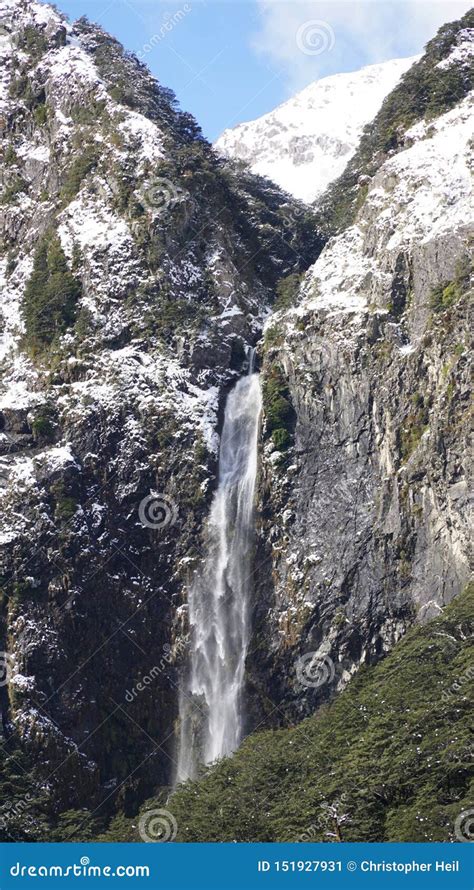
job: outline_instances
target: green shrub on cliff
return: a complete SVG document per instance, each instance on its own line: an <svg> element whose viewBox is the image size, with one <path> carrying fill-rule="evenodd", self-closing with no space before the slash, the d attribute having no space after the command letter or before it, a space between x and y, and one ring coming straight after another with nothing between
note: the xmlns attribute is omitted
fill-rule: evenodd
<svg viewBox="0 0 474 890"><path fill-rule="evenodd" d="M20 194L26 192L28 185L22 176L18 175L14 175L6 184L3 191L2 191L0 200L2 205L7 205L15 202Z"/></svg>
<svg viewBox="0 0 474 890"><path fill-rule="evenodd" d="M55 438L55 434L57 419L57 413L52 404L45 404L36 408L31 424L31 428L35 442L41 444L45 444L52 443Z"/></svg>
<svg viewBox="0 0 474 890"><path fill-rule="evenodd" d="M273 442L278 450L285 451L292 445L295 416L287 381L282 369L276 362L264 369L263 382L263 397L266 435L272 438Z"/></svg>
<svg viewBox="0 0 474 890"><path fill-rule="evenodd" d="M63 813L58 817L57 824L51 833L48 839L52 842L67 842L70 838L71 842L82 843L94 841L97 837L100 827L99 819L94 817L90 811L84 809L80 810L69 810Z"/></svg>
<svg viewBox="0 0 474 890"><path fill-rule="evenodd" d="M298 295L302 279L302 275L298 273L293 273L279 280L276 290L277 294L273 310L278 311L283 309L287 309L295 305Z"/></svg>
<svg viewBox="0 0 474 890"><path fill-rule="evenodd" d="M23 302L26 335L25 344L31 354L35 356L44 352L58 336L74 323L77 303L81 294L81 284L73 275L69 269L66 257L57 236L50 234L42 239L35 253L33 271L26 287Z"/></svg>
<svg viewBox="0 0 474 890"><path fill-rule="evenodd" d="M17 154L11 141L7 146L5 150L4 157L4 162L6 167L14 166L18 164L19 159Z"/></svg>
<svg viewBox="0 0 474 890"><path fill-rule="evenodd" d="M0 842L37 842L48 838L48 821L46 813L46 791L42 786L27 755L11 740L3 743L0 752Z"/></svg>
<svg viewBox="0 0 474 890"><path fill-rule="evenodd" d="M73 200L78 193L86 176L97 166L100 156L100 147L95 143L91 143L83 147L82 151L74 160L67 172L64 184L61 191L61 197L65 203Z"/></svg>
<svg viewBox="0 0 474 890"><path fill-rule="evenodd" d="M432 291L430 299L430 305L433 311L438 313L450 308L468 291L472 284L473 265L472 260L468 255L464 255L459 260L456 266L455 275L452 281L441 284Z"/></svg>
<svg viewBox="0 0 474 890"><path fill-rule="evenodd" d="M46 36L40 31L36 27L28 25L17 35L17 46L31 56L34 61L38 61L48 49L48 42Z"/></svg>

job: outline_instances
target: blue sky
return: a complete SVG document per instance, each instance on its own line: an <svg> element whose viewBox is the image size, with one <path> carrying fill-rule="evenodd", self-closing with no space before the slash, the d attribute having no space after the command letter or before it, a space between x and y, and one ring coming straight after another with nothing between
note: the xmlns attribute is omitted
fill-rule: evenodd
<svg viewBox="0 0 474 890"><path fill-rule="evenodd" d="M139 54L162 83L174 89L183 108L195 115L208 138L214 139L227 127L263 114L317 78L342 71L354 70L366 64L418 53L442 23L457 18L470 8L472 0L325 0L315 2L304 0L147 0L57 0L57 5L73 19L86 15L112 33L129 49Z"/></svg>

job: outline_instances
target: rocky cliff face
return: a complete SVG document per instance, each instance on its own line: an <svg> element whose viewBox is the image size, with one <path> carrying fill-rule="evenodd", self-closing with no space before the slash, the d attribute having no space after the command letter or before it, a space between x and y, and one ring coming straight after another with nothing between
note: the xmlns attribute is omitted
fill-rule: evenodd
<svg viewBox="0 0 474 890"><path fill-rule="evenodd" d="M2 135L1 261L2 375L0 394L1 638L7 679L0 688L8 771L21 759L26 794L43 788L31 825L22 819L21 838L41 835L38 811L54 822L63 810L88 808L106 818L114 808L128 813L172 776L178 675L186 644L186 598L190 575L202 556L201 535L214 486L222 407L228 389L245 369L246 349L261 338L264 398L253 641L248 666L249 729L271 713L270 722L304 714L346 681L362 662L375 660L395 642L410 622L433 614L458 592L467 576L466 480L467 468L467 302L469 294L468 89L426 122L420 114L355 187L356 221L326 245L314 216L275 187L216 158L193 119L179 110L173 96L111 38L82 19L72 27L53 8L28 0L2 0L0 128ZM302 687L295 674L295 661L308 650L330 658L335 673L323 687ZM433 79L446 77L467 26L460 24L430 67ZM277 294L281 310L268 320Z"/></svg>
<svg viewBox="0 0 474 890"><path fill-rule="evenodd" d="M282 712L307 712L333 689L341 689L360 664L376 660L398 640L409 622L431 618L464 587L469 576L470 392L469 306L472 299L472 93L466 91L451 110L399 130L397 147L380 160L374 177L362 177L357 200L361 206L352 225L328 243L314 267L303 278L294 308L275 314L266 328L263 369L267 399L266 441L262 467L259 589L257 610L260 638L255 655L259 689L273 671L274 698ZM458 46L463 45L463 66L469 66L467 28L463 27L443 60L432 66L433 80L459 62ZM321 666L321 683L301 683L295 672L295 648L302 655L310 651Z"/></svg>

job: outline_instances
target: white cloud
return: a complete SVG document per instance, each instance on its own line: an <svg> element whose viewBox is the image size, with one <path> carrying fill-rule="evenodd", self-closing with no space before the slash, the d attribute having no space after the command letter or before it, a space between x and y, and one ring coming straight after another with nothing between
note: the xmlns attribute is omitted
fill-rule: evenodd
<svg viewBox="0 0 474 890"><path fill-rule="evenodd" d="M260 26L252 41L253 50L265 58L273 68L280 72L287 85L288 91L292 93L321 76L392 58L409 56L418 53L443 23L457 19L471 7L473 0L321 0L315 3L304 0L257 0L260 13ZM336 36L333 42L331 32Z"/></svg>

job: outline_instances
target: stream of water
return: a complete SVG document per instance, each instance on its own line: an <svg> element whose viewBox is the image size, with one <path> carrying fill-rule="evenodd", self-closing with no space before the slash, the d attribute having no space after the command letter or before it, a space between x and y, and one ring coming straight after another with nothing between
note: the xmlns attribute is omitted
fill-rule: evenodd
<svg viewBox="0 0 474 890"><path fill-rule="evenodd" d="M258 433L262 402L259 375L254 372L252 351L247 376L240 379L227 398L220 448L218 484L208 518L205 559L189 592L190 650L188 667L182 682L180 693L180 732L177 775L178 782L195 777L200 763L209 763L233 752L241 742L244 722L243 699L245 665L250 633L249 617L252 582L254 527L254 503L257 468Z"/></svg>

